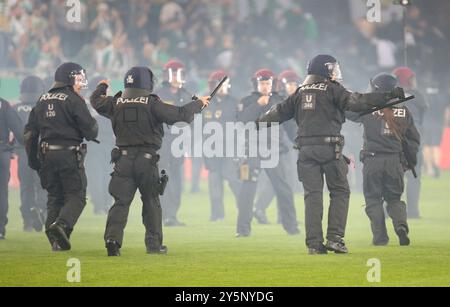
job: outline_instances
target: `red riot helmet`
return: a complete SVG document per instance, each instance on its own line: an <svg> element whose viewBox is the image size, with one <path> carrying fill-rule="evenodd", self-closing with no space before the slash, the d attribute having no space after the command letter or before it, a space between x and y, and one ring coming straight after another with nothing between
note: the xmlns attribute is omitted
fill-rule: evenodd
<svg viewBox="0 0 450 307"><path fill-rule="evenodd" d="M401 87L408 88L412 88L416 87L416 75L410 68L406 67L398 67L391 73L397 77L399 86Z"/></svg>
<svg viewBox="0 0 450 307"><path fill-rule="evenodd" d="M282 92L280 91L285 91L285 86L289 83L295 82L297 85L298 86L300 82L300 77L295 71L291 70L285 70L278 76L277 89L277 91Z"/></svg>
<svg viewBox="0 0 450 307"><path fill-rule="evenodd" d="M272 83L272 88L273 90L273 86L276 85L276 76L271 70L267 69L261 69L256 72L255 73L252 79L253 85L255 90L259 92L261 91L259 82L262 81L271 81Z"/></svg>
<svg viewBox="0 0 450 307"><path fill-rule="evenodd" d="M178 60L171 60L165 64L164 67L164 80L170 83L174 82L175 81L181 85L185 83L185 64Z"/></svg>

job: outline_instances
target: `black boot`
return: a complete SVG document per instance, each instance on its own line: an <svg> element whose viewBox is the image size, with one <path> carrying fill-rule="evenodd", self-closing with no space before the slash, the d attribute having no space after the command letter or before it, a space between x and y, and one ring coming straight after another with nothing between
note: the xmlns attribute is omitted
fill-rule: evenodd
<svg viewBox="0 0 450 307"><path fill-rule="evenodd" d="M267 217L265 212L262 210L255 210L253 214L259 224L264 224L262 225L270 224L270 223Z"/></svg>
<svg viewBox="0 0 450 307"><path fill-rule="evenodd" d="M327 248L321 243L317 243L319 244L312 244L309 246L308 247L308 254L311 255L317 255L326 254L328 253Z"/></svg>
<svg viewBox="0 0 450 307"><path fill-rule="evenodd" d="M239 232L235 234L235 237L238 238L242 238L249 237L250 235L250 233L246 232L245 233L243 232L241 233Z"/></svg>
<svg viewBox="0 0 450 307"><path fill-rule="evenodd" d="M169 227L185 227L186 225L186 224L179 221L177 219L169 218L164 220L164 226Z"/></svg>
<svg viewBox="0 0 450 307"><path fill-rule="evenodd" d="M332 241L328 240L326 244L326 249L329 251L336 252L334 253L341 254L347 254L348 252L348 250L343 240L336 241Z"/></svg>
<svg viewBox="0 0 450 307"><path fill-rule="evenodd" d="M156 248L147 248L147 254L167 254L168 252L168 250L167 246L162 245Z"/></svg>
<svg viewBox="0 0 450 307"><path fill-rule="evenodd" d="M60 247L62 251L67 251L71 249L71 244L67 235L66 230L67 227L61 222L56 222L52 224L51 224L46 232L50 242L56 242L59 247Z"/></svg>
<svg viewBox="0 0 450 307"><path fill-rule="evenodd" d="M300 230L296 227L291 229L290 229L286 231L288 235L289 235L293 236L298 235L300 234Z"/></svg>
<svg viewBox="0 0 450 307"><path fill-rule="evenodd" d="M389 241L389 239L387 236L385 239L377 240L373 239L373 245L376 246L384 246L388 245Z"/></svg>
<svg viewBox="0 0 450 307"><path fill-rule="evenodd" d="M410 240L408 236L408 231L405 227L401 226L396 230L396 234L398 235L399 239L400 246L409 246L410 244Z"/></svg>
<svg viewBox="0 0 450 307"><path fill-rule="evenodd" d="M107 240L106 245L108 257L116 257L121 256L120 251L120 247L118 243L114 241L110 240Z"/></svg>
<svg viewBox="0 0 450 307"><path fill-rule="evenodd" d="M33 226L28 224L27 222L23 227L23 231L29 233L33 232Z"/></svg>

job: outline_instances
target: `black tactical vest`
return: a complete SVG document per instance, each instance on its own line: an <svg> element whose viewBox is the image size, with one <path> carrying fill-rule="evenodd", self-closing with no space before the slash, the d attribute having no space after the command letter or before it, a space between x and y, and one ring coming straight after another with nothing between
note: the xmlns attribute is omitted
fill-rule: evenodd
<svg viewBox="0 0 450 307"><path fill-rule="evenodd" d="M321 80L313 80L313 83L303 84L297 91L297 100L295 117L299 128L299 137L326 136L338 136L341 132L342 125L345 121L345 112L339 108L338 103L335 102L334 91L335 84L327 80L323 79Z"/></svg>
<svg viewBox="0 0 450 307"><path fill-rule="evenodd" d="M138 146L159 147L156 145L160 144L163 133L163 125L157 121L151 111L151 106L153 99L157 99L152 95L148 96L129 98L119 98L116 103L112 120L113 129L116 136L116 144L120 147ZM160 148L155 148L156 150Z"/></svg>

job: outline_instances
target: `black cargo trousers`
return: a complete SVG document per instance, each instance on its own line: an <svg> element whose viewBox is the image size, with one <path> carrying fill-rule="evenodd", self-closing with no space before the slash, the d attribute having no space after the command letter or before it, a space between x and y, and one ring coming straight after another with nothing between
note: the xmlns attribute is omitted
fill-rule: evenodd
<svg viewBox="0 0 450 307"><path fill-rule="evenodd" d="M83 163L83 159L80 160L78 153L72 150L51 150L41 155L42 166L39 172L42 187L48 192L47 209L47 217L45 225L46 231L53 223L57 222L64 225L66 233L69 238L86 204L86 194L87 180Z"/></svg>
<svg viewBox="0 0 450 307"><path fill-rule="evenodd" d="M328 215L328 220L327 239L331 241L338 242L344 238L348 215L350 191L347 178L348 170L348 166L342 155L336 160L335 146L329 145L308 145L306 146L301 146L299 152L299 159L297 163L297 168L299 179L303 184L304 190L305 213L306 245L309 247L313 247L324 242L322 226L323 210L323 199L324 177L325 176L327 186L330 193L330 203Z"/></svg>
<svg viewBox="0 0 450 307"><path fill-rule="evenodd" d="M240 187L240 182L236 172L236 165L232 158L205 158L205 164L208 171L208 177L209 197L211 205L211 215L210 219L213 221L218 219L222 219L225 217L224 194L224 180L228 181L229 186L236 200L238 198Z"/></svg>
<svg viewBox="0 0 450 307"><path fill-rule="evenodd" d="M142 212L143 223L146 229L145 242L147 249L153 249L160 248L163 242L162 219L162 211L157 187L159 183L159 173L158 166L159 156L153 153L148 152L138 148L121 150L121 157L115 164L114 171L109 186L109 191L115 200L114 204L109 210L104 238L105 242L110 241L116 241L121 248L130 207L136 192L139 188L143 205Z"/></svg>
<svg viewBox="0 0 450 307"><path fill-rule="evenodd" d="M363 177L363 183L364 195L366 203L366 212L370 220L373 234L373 244L386 244L389 240L386 228L385 216L383 206L383 202L387 203L387 211L393 222L395 232L402 226L408 231L406 204L400 199L404 190L404 171L399 153L395 154L387 154L364 158Z"/></svg>
<svg viewBox="0 0 450 307"><path fill-rule="evenodd" d="M254 204L259 176L262 170L260 166L261 158L253 157L247 159L241 163L248 166L249 178L243 180L241 175L242 183L239 192L237 201L238 207L237 233L246 236L250 235L253 215ZM274 189L277 201L277 205L281 216L281 223L286 232L293 235L298 233L298 225L294 200L293 192L287 180L286 171L283 167L283 163L279 163L276 167L264 169Z"/></svg>
<svg viewBox="0 0 450 307"><path fill-rule="evenodd" d="M163 216L165 220L178 220L177 216L181 205L183 186L183 175L184 157L174 157L171 152L172 139L168 138L169 139L164 139L161 151L161 160L160 164L162 168L166 170L170 181L167 185L166 193L160 198L163 205Z"/></svg>

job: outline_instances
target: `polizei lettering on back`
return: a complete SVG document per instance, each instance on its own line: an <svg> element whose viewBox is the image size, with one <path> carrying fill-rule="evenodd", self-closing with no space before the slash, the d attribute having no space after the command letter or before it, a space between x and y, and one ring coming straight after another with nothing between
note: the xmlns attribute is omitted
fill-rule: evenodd
<svg viewBox="0 0 450 307"><path fill-rule="evenodd" d="M117 103L118 104L148 104L149 97L137 97L135 98L118 98Z"/></svg>
<svg viewBox="0 0 450 307"><path fill-rule="evenodd" d="M26 112L28 113L32 111L32 106L28 105L22 105L18 107L17 110L19 112Z"/></svg>
<svg viewBox="0 0 450 307"><path fill-rule="evenodd" d="M65 101L68 97L68 95L63 93L46 93L48 94L44 94L40 99L40 101L54 100Z"/></svg>
<svg viewBox="0 0 450 307"><path fill-rule="evenodd" d="M394 108L393 111L394 117L405 118L406 118L406 109L402 108ZM381 110L375 112L372 114L379 116L383 116L384 114L385 113Z"/></svg>
<svg viewBox="0 0 450 307"><path fill-rule="evenodd" d="M310 84L302 86L302 89L305 90L315 90L326 91L328 86L327 84L323 83L319 83L315 84Z"/></svg>

